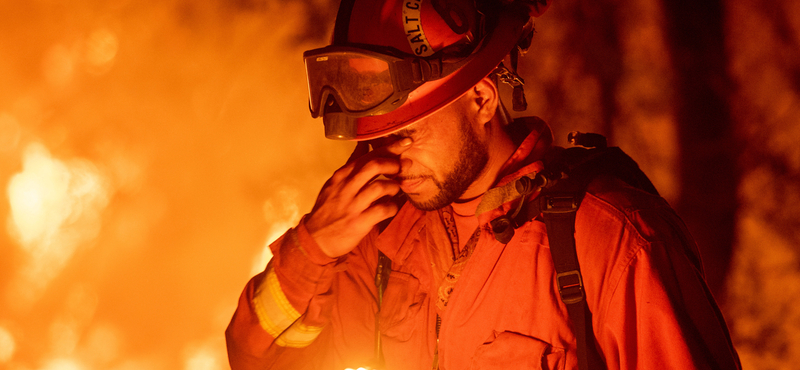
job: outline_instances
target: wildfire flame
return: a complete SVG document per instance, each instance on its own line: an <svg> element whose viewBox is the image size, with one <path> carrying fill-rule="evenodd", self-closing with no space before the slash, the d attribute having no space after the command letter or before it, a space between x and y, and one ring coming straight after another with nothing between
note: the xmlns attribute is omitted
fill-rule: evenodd
<svg viewBox="0 0 800 370"><path fill-rule="evenodd" d="M97 236L100 228L101 213L106 206L111 192L105 178L92 163L84 160L77 160L67 163L51 157L50 153L42 144L32 143L25 148L23 156L23 171L13 176L7 185L11 214L9 228L28 258L21 270L16 291L12 291L19 303L24 307L32 304L47 286L52 279L56 278L68 263L80 245L87 243Z"/></svg>
<svg viewBox="0 0 800 370"><path fill-rule="evenodd" d="M14 370L215 370L227 368L223 333L246 279L263 270L272 255L268 246L309 211L322 184L347 159L353 144L325 140L321 122L309 118L301 52L328 43L337 2L324 0L257 0L202 2L182 0L125 2L13 0L0 2L0 57L0 215L5 222L0 242L0 368ZM531 113L552 124L558 145L573 130L603 133L635 158L671 205L699 203L694 210L722 210L730 228L717 229L714 220L683 213L691 230L706 232L699 244L709 250L728 248L731 269L717 294L746 369L794 368L800 361L800 330L796 325L800 295L800 145L800 86L800 1L780 0L764 4L750 0L722 0L717 19L691 18L706 7L677 12L668 1L628 0L613 3L561 0L537 21L533 47L519 62ZM717 33L723 46L707 52L725 60L712 77L695 84L682 68L698 55L696 46L675 42L687 24L709 32L696 36L698 43ZM732 134L713 139L717 132L681 123L693 86L720 99L700 102L720 105L728 117L702 116L709 125L726 118ZM726 202L711 202L714 193L685 185L692 176L733 191ZM706 270L726 272L724 261L706 257ZM722 152L732 155L710 165L693 163ZM691 147L683 141L696 131L706 135ZM731 178L717 179L718 167L734 168Z"/></svg>

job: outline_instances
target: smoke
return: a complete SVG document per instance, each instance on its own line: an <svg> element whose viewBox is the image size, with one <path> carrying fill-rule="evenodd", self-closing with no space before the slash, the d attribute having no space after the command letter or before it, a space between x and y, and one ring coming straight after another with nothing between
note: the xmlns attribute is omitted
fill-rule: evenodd
<svg viewBox="0 0 800 370"><path fill-rule="evenodd" d="M299 192L296 187L286 187L275 191L269 199L265 201L263 206L264 218L268 226L266 241L261 252L257 256L254 261L251 271L252 276L264 270L267 264L273 255L269 247L272 243L285 233L290 228L295 226L300 220L300 205L304 203L300 201Z"/></svg>
<svg viewBox="0 0 800 370"><path fill-rule="evenodd" d="M347 158L353 144L324 140L321 122L309 118L301 52L327 43L337 2L324 0L146 1L101 2L86 0L65 2L12 0L0 2L0 81L0 215L5 221L0 237L0 367L17 370L226 369L223 332L246 280L264 268L271 255L267 246L308 212L321 185ZM798 361L799 238L800 164L800 86L800 15L799 3L785 0L763 4L750 0L720 1L720 16L692 23L696 8L677 13L671 2L655 0L595 1L562 0L537 21L532 50L520 61L531 113L551 123L561 145L570 130L601 132L636 158L671 204L683 205L690 229L705 231L701 248L733 252L723 309L747 369L792 368ZM675 40L686 24L700 44L692 49ZM706 255L705 263L723 279L728 263ZM725 47L719 46L710 27L722 24ZM694 65L707 66L698 73L684 70ZM713 198L727 188L732 197ZM718 217L733 220L718 227ZM709 49L714 59L696 51ZM713 94L693 95L693 88ZM735 167L733 175L720 169Z"/></svg>
<svg viewBox="0 0 800 370"><path fill-rule="evenodd" d="M5 297L0 303L0 367L12 369L88 370L93 369L223 369L227 367L223 333L245 281L266 266L267 244L296 223L309 208L324 180L346 159L353 144L325 141L321 122L309 118L301 51L323 45L330 30L329 8L335 5L328 1L261 1L205 2L174 0L102 3L87 0L58 4L47 1L9 1L0 3L0 13L10 16L0 26L0 92L0 183L5 191L0 202L0 213L8 225L0 235L0 285ZM305 14L318 14L313 22Z"/></svg>

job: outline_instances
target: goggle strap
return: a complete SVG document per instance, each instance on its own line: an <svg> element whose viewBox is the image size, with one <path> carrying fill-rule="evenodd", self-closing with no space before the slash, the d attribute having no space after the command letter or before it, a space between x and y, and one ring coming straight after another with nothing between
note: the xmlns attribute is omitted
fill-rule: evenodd
<svg viewBox="0 0 800 370"><path fill-rule="evenodd" d="M421 58L409 58L402 62L396 64L400 85L400 90L411 90L426 82L437 80L442 78L457 70L465 64L467 58L463 58L456 62L447 62L442 60L442 58L425 59Z"/></svg>
<svg viewBox="0 0 800 370"><path fill-rule="evenodd" d="M348 34L351 15L354 7L355 0L342 0L336 17L333 38L333 45L341 45L346 43Z"/></svg>
<svg viewBox="0 0 800 370"><path fill-rule="evenodd" d="M444 64L440 58L433 59L411 58L406 58L394 63L396 73L397 73L396 79L400 91L410 91L426 82L436 80L447 75L443 73L442 66Z"/></svg>
<svg viewBox="0 0 800 370"><path fill-rule="evenodd" d="M414 81L420 83L438 79L442 77L442 60L437 58L432 60L418 59L414 59L412 63L415 74L414 75Z"/></svg>

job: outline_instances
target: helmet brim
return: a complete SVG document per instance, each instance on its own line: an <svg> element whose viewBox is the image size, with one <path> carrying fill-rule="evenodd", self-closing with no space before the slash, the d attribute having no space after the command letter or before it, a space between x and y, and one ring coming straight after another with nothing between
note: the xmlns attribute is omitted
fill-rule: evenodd
<svg viewBox="0 0 800 370"><path fill-rule="evenodd" d="M351 140L368 140L391 134L413 123L430 116L459 98L482 79L489 75L511 51L525 31L529 30L528 26L530 19L527 15L520 12L502 11L497 21L497 25L487 37L479 49L471 56L472 60L456 71L441 79L426 83L409 93L407 101L395 110L385 114L355 118L356 134Z"/></svg>

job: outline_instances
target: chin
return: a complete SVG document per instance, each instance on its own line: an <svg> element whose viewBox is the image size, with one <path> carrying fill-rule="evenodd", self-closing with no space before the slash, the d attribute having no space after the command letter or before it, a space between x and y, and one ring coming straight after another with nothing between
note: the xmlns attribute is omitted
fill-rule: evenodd
<svg viewBox="0 0 800 370"><path fill-rule="evenodd" d="M408 195L408 201L416 208L423 211L432 211L440 209L452 203L453 199L446 199L441 192L440 192L432 196L426 197L421 196L418 194Z"/></svg>

